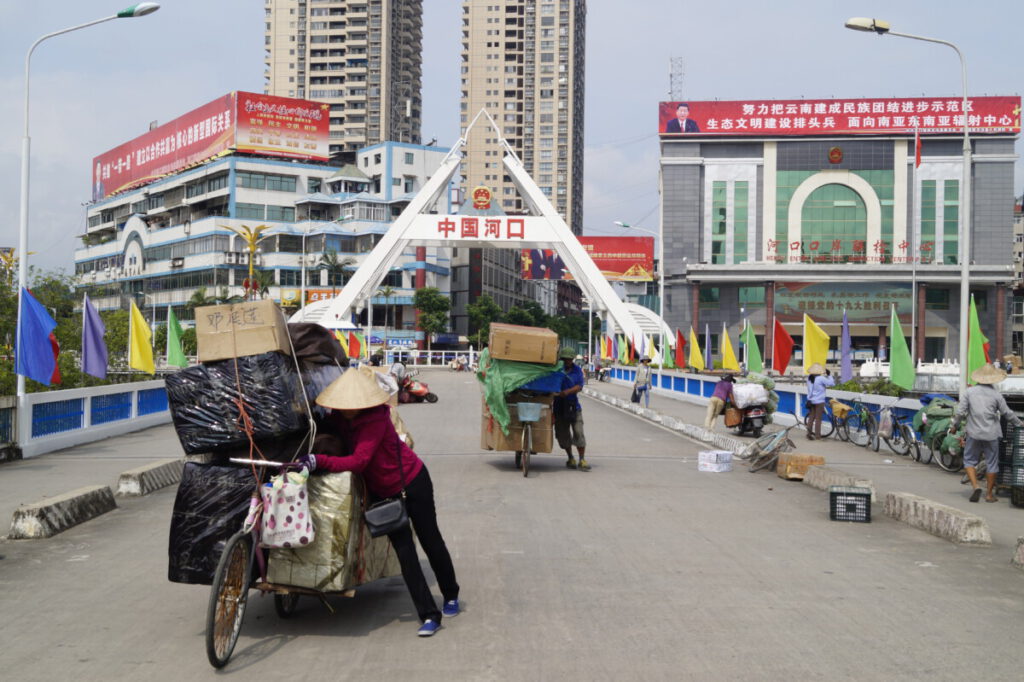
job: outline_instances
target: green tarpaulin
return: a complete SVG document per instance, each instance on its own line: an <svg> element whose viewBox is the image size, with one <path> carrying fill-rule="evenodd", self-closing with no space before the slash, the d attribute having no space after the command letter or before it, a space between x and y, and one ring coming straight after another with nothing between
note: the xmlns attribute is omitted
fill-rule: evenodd
<svg viewBox="0 0 1024 682"><path fill-rule="evenodd" d="M509 435L510 414L505 401L505 395L534 380L560 369L560 364L546 365L495 359L491 358L488 349L484 349L480 355L477 377L483 386L484 398L492 415L504 434Z"/></svg>

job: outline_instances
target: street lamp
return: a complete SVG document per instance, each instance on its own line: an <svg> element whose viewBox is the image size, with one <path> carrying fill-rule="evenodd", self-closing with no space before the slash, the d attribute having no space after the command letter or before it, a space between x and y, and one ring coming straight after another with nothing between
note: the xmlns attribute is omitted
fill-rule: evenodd
<svg viewBox="0 0 1024 682"><path fill-rule="evenodd" d="M959 256L961 268L959 355L960 370L959 383L959 394L962 399L967 387L969 311L970 300L969 281L971 226L971 172L972 154L969 136L967 74L965 59L959 48L954 44L944 40L891 31L889 22L871 18L855 17L845 21L845 27L857 31L874 32L880 35L889 35L945 45L953 49L960 60L963 95L961 108L963 124L963 160L960 209L961 231L959 242ZM917 301L911 302L916 309ZM916 231L916 225L911 227L912 231Z"/></svg>
<svg viewBox="0 0 1024 682"><path fill-rule="evenodd" d="M262 233L270 227L266 225L261 225L251 228L243 224L240 229L229 225L223 226L225 227L233 232L243 240L249 253L249 263L248 276L249 290L253 294L252 298L255 299L256 288L256 284L254 280L254 266L257 253L262 251L257 247L261 242L270 236Z"/></svg>
<svg viewBox="0 0 1024 682"><path fill-rule="evenodd" d="M30 183L30 149L31 145L30 130L30 72L31 58L35 49L47 39L119 18L130 18L148 15L158 10L161 5L153 2L143 2L124 9L114 15L84 23L47 34L39 38L29 47L25 60L24 113L24 124L22 145L19 235L18 253L22 254L18 264L18 309L16 351L19 354L23 352L21 341L21 293L27 286L28 227ZM17 374L17 397L21 408L25 394L25 377Z"/></svg>
<svg viewBox="0 0 1024 682"><path fill-rule="evenodd" d="M658 240L658 271L659 293L659 322L658 331L659 347L662 354L661 361L661 367L664 369L665 342L663 329L665 325L664 318L664 289L665 271L663 235L659 232L657 232L620 221L614 221L614 224L621 227L644 232L656 236Z"/></svg>
<svg viewBox="0 0 1024 682"><path fill-rule="evenodd" d="M301 322L305 320L305 305L306 283L306 241L308 234L311 221L307 221L302 238L302 255L300 265L300 302L299 302L301 313L300 318ZM339 224L354 218L353 214L348 214L329 222Z"/></svg>

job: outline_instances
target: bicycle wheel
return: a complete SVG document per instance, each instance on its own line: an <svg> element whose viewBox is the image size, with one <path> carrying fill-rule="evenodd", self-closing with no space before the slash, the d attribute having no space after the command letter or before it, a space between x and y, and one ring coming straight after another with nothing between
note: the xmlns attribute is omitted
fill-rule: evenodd
<svg viewBox="0 0 1024 682"><path fill-rule="evenodd" d="M849 434L845 419L840 419L836 418L835 429L836 436L840 441L849 442Z"/></svg>
<svg viewBox="0 0 1024 682"><path fill-rule="evenodd" d="M851 443L858 446L864 446L870 441L870 434L867 423L863 415L858 411L852 411L846 420L847 440Z"/></svg>
<svg viewBox="0 0 1024 682"><path fill-rule="evenodd" d="M529 471L530 458L532 447L532 425L529 423L525 423L523 427L522 442L523 449L522 452L522 468L523 476L527 478Z"/></svg>
<svg viewBox="0 0 1024 682"><path fill-rule="evenodd" d="M910 450L910 445L904 430L906 427L902 424L896 424L894 427L891 437L886 440L886 445L896 454L902 456L907 456Z"/></svg>
<svg viewBox="0 0 1024 682"><path fill-rule="evenodd" d="M952 453L947 449L940 448L937 453L936 462L944 471L953 472L959 471L962 465L962 458L957 454Z"/></svg>
<svg viewBox="0 0 1024 682"><path fill-rule="evenodd" d="M213 580L207 614L206 633L206 646L209 663L216 668L222 668L229 661L239 635L247 602L252 570L252 540L249 531L241 531L228 540L220 559Z"/></svg>
<svg viewBox="0 0 1024 682"><path fill-rule="evenodd" d="M274 604L275 610L278 616L283 619L289 619L296 611L300 595L296 593L288 593L284 594L278 593L274 593Z"/></svg>
<svg viewBox="0 0 1024 682"><path fill-rule="evenodd" d="M776 465L778 460L779 454L777 451L763 455L755 461L751 463L749 470L752 474L762 470Z"/></svg>
<svg viewBox="0 0 1024 682"><path fill-rule="evenodd" d="M748 445L742 452L736 454L736 457L743 460L747 460L760 455L769 450L774 444L778 437L775 433L762 436Z"/></svg>
<svg viewBox="0 0 1024 682"><path fill-rule="evenodd" d="M914 461L920 462L922 457L920 444L915 431L909 424L904 424L902 427L904 434L904 438L908 446L908 454L912 457Z"/></svg>

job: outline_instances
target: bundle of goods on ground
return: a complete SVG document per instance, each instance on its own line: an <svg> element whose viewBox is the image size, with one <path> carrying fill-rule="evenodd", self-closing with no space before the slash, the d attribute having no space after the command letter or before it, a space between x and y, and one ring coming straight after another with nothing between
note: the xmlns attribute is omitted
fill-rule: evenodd
<svg viewBox="0 0 1024 682"><path fill-rule="evenodd" d="M314 403L318 394L345 371L349 361L340 345L328 329L315 324L286 324L280 309L271 300L197 308L197 339L200 364L168 376L166 382L171 418L185 453L190 456L177 492L170 528L168 578L173 582L210 585L225 542L243 526L261 469L231 464L230 457L289 461L308 452L314 429L327 412ZM387 538L372 539L362 524L362 483L357 475L345 473L312 477L309 482L310 512L316 532L314 541L301 549L271 551L267 574L287 585L335 592L400 572Z"/></svg>
<svg viewBox="0 0 1024 682"><path fill-rule="evenodd" d="M966 423L962 423L958 431L952 435L948 432L957 404L956 400L948 396L936 394L928 394L920 399L924 405L913 417L913 429L922 434L922 441L931 450L937 453L943 452L954 455L962 454L962 439L965 435Z"/></svg>
<svg viewBox="0 0 1024 682"><path fill-rule="evenodd" d="M542 403L549 409L542 409L540 421L533 424L533 451L543 453L550 453L553 445L552 412L553 395L562 389L563 374L558 365L558 335L549 329L496 323L492 323L488 347L480 355L477 377L481 384L483 393L482 412L481 447L487 450L522 450L522 427L515 405L520 402Z"/></svg>

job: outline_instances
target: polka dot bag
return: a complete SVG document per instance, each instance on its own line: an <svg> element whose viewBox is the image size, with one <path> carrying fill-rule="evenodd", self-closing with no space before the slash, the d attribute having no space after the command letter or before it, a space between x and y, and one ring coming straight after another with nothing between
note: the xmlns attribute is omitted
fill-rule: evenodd
<svg viewBox="0 0 1024 682"><path fill-rule="evenodd" d="M310 517L307 487L308 470L304 468L299 472L288 472L275 476L261 488L264 509L262 517L262 546L266 548L298 548L312 543L314 539L314 528Z"/></svg>

